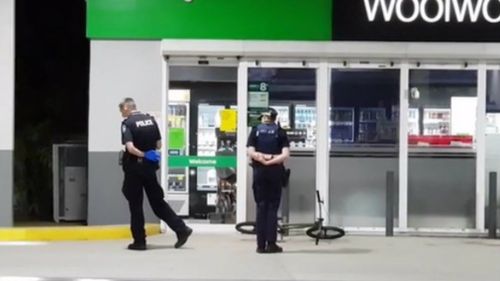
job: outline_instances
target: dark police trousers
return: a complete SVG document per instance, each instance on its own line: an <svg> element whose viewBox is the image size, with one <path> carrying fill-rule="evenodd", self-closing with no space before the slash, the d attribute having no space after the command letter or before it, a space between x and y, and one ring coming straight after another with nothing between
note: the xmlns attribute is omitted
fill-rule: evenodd
<svg viewBox="0 0 500 281"><path fill-rule="evenodd" d="M124 167L125 176L122 191L128 201L131 217L131 230L134 241L140 243L145 242L145 222L143 210L143 187L155 215L162 220L175 232L184 231L186 226L182 219L178 217L164 199L164 192L157 180L156 174L157 164L148 163L146 159L143 163L135 161L128 162Z"/></svg>
<svg viewBox="0 0 500 281"><path fill-rule="evenodd" d="M284 169L282 165L276 165L268 166L254 165L253 170L253 188L254 196L257 208L256 228L257 236L257 244L258 248L264 249L267 245L276 243L277 237L277 213L280 205L282 185L282 175Z"/></svg>

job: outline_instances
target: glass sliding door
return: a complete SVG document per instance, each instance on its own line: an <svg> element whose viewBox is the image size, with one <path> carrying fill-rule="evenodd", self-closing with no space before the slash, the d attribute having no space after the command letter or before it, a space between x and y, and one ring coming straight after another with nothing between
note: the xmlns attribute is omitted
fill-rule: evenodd
<svg viewBox="0 0 500 281"><path fill-rule="evenodd" d="M485 183L486 189L486 203L489 207L489 198L488 194L489 180L489 173L493 172L497 174L497 183L500 176L500 101L500 70L497 69L487 71L486 105L486 137L485 141L486 149L486 164L485 162L486 179ZM497 225L499 225L500 217L500 210L497 209ZM486 223L488 220L489 211L487 212ZM497 197L497 202L500 202L500 196Z"/></svg>
<svg viewBox="0 0 500 281"><path fill-rule="evenodd" d="M237 98L237 68L224 66L186 66L170 66L169 70L170 78L169 84L171 92L176 93L175 89L183 89L183 95L169 95L168 115L169 133L169 169L167 185L167 199L175 211L188 218L192 222L219 224L233 224L236 220L236 180L237 114L236 110Z"/></svg>
<svg viewBox="0 0 500 281"><path fill-rule="evenodd" d="M477 96L478 89L477 70L411 69L409 75L408 157L408 227L413 228L475 228L476 160L475 144Z"/></svg>
<svg viewBox="0 0 500 281"><path fill-rule="evenodd" d="M290 141L291 156L285 166L291 170L290 186L283 190L282 213L283 219L292 222L312 222L315 214L315 178L316 120L316 69L308 68L299 68L282 67L278 66L274 67L248 67L248 129L260 123L259 117L260 113L264 108L271 107L277 111L279 125L286 131ZM255 216L255 205L252 190L252 168L248 172L247 212L250 219Z"/></svg>
<svg viewBox="0 0 500 281"><path fill-rule="evenodd" d="M331 224L340 226L353 227L384 227L386 210L386 176L388 172L394 172L394 212L397 216L397 199L398 153L400 78L400 69L359 69L335 68L331 70L330 105L330 211Z"/></svg>

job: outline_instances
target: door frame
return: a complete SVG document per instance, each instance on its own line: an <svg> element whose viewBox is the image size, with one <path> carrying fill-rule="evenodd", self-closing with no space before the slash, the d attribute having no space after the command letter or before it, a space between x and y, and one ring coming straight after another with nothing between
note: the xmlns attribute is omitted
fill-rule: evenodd
<svg viewBox="0 0 500 281"><path fill-rule="evenodd" d="M315 60L300 60L292 58L288 59L279 58L273 59L268 58L258 59L250 59L241 60L238 69L238 139L244 140L244 142L238 142L237 161L237 176L240 181L238 185L237 200L237 222L242 222L248 219L247 206L249 190L247 183L247 178L252 169L249 169L246 144L249 132L247 120L248 108L248 68L283 68L306 69L314 69L316 72L316 94L315 98L316 116L317 127L328 126L327 114L320 114L318 104L324 103L328 95L323 91L329 88L329 76L324 74L328 71L326 63L319 63ZM317 143L315 153L315 161L316 167L324 167L328 168L328 161L324 161L323 157L316 157L319 155L325 155L328 149L327 136L320 138L321 134L328 134L328 130L317 130ZM328 211L328 174L316 168L315 175L315 187L320 193L324 202L324 209ZM319 205L315 204L316 216L319 211ZM328 216L325 216L325 222L328 223Z"/></svg>
<svg viewBox="0 0 500 281"><path fill-rule="evenodd" d="M407 129L401 133L401 137L404 133L406 148L405 155L400 154L400 158L404 158L406 162L405 171L406 172L404 182L399 182L405 186L400 187L400 191L403 190L406 194L405 206L399 206L406 211L404 225L400 224L400 228L406 231L417 232L461 232L466 233L485 232L485 193L486 195L485 174L486 155L485 146L486 94L486 65L484 62L470 63L465 62L459 63L421 63L417 61L408 61L405 75L406 81L404 85L404 92L406 109L409 110L409 94L410 70L459 70L466 71L473 70L477 72L477 100L475 140L475 151L476 161L475 170L476 174L475 183L475 229L457 229L435 228L412 228L408 226L408 199L407 195L408 189L408 142L408 138ZM404 124L408 124L408 110L403 118L405 119ZM400 215L403 210L400 209Z"/></svg>
<svg viewBox="0 0 500 281"><path fill-rule="evenodd" d="M170 66L186 66L211 67L233 67L237 68L238 62L234 58L228 57L226 59L219 57L205 57L181 56L172 57L166 56L162 56L162 88L161 111L161 115L166 121L168 118L168 103L169 105L168 93L170 89ZM168 163L168 154L164 151L168 151L168 145L169 141L168 136L168 122L161 122L161 128L163 140L162 157L163 163ZM168 165L160 165L160 173L161 177L160 182L165 194L165 199L168 200L169 196L167 183L168 177ZM189 179L190 175L188 171L187 188L189 197L190 191L190 186L192 183ZM191 138L188 135L187 154L189 155ZM167 227L165 222L161 221L161 228L164 233ZM227 229L226 225L217 225L217 228L222 229ZM188 133L193 129L188 125L190 129ZM186 170L190 171L189 166ZM190 102L187 107L190 107Z"/></svg>
<svg viewBox="0 0 500 281"><path fill-rule="evenodd" d="M362 61L349 59L342 61L333 61L328 63L328 74L330 78L332 70L336 69L377 70L400 70L400 89L399 93L400 115L398 127L399 140L398 145L398 184L395 188L399 188L398 207L398 216L399 226L395 229L401 232L404 227L402 227L406 221L407 211L407 192L405 189L407 185L404 180L407 176L407 161L401 157L403 156L407 150L407 133L403 133L407 131L407 123L405 119L401 118L407 111L407 107L404 106L405 100L404 90L402 86L404 78L404 67L407 65L402 61L387 59L366 59ZM349 226L344 228L349 231L360 232L384 232L385 228L379 227L357 227ZM330 105L330 92L331 86L329 83L328 88L328 100L326 104L326 111ZM330 151L328 149L326 154L329 156ZM332 191L328 188L328 194ZM329 168L332 169L331 165Z"/></svg>

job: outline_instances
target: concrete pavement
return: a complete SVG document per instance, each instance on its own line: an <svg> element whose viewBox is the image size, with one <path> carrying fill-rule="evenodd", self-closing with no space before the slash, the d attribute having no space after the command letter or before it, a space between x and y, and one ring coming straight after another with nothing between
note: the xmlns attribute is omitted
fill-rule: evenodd
<svg viewBox="0 0 500 281"><path fill-rule="evenodd" d="M5 243L0 244L0 276L59 278L70 278L61 280L70 280L78 278L105 278L109 280L291 280L369 281L440 281L451 280L455 281L468 280L487 281L500 280L500 240L452 238L354 236L348 235L341 239L328 242L321 242L319 246L315 246L313 241L304 236L287 237L281 245L286 249L283 254L256 254L254 238L234 233L195 233L183 249L173 249L175 238L172 234L150 237L148 241L150 250L142 252L124 250L129 241L92 241L19 244ZM37 279L24 279L31 281Z"/></svg>

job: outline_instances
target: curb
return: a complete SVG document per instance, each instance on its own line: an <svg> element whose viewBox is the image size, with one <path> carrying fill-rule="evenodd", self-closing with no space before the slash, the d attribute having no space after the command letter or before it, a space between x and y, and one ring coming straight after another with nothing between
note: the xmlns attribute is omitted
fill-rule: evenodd
<svg viewBox="0 0 500 281"><path fill-rule="evenodd" d="M78 226L74 227L70 226L62 227L22 227L0 228L0 241L64 241L87 240L109 240L128 239L132 238L130 231L130 226L126 225L108 225L104 226ZM159 224L146 224L145 228L147 236L155 235L161 233L160 226Z"/></svg>

